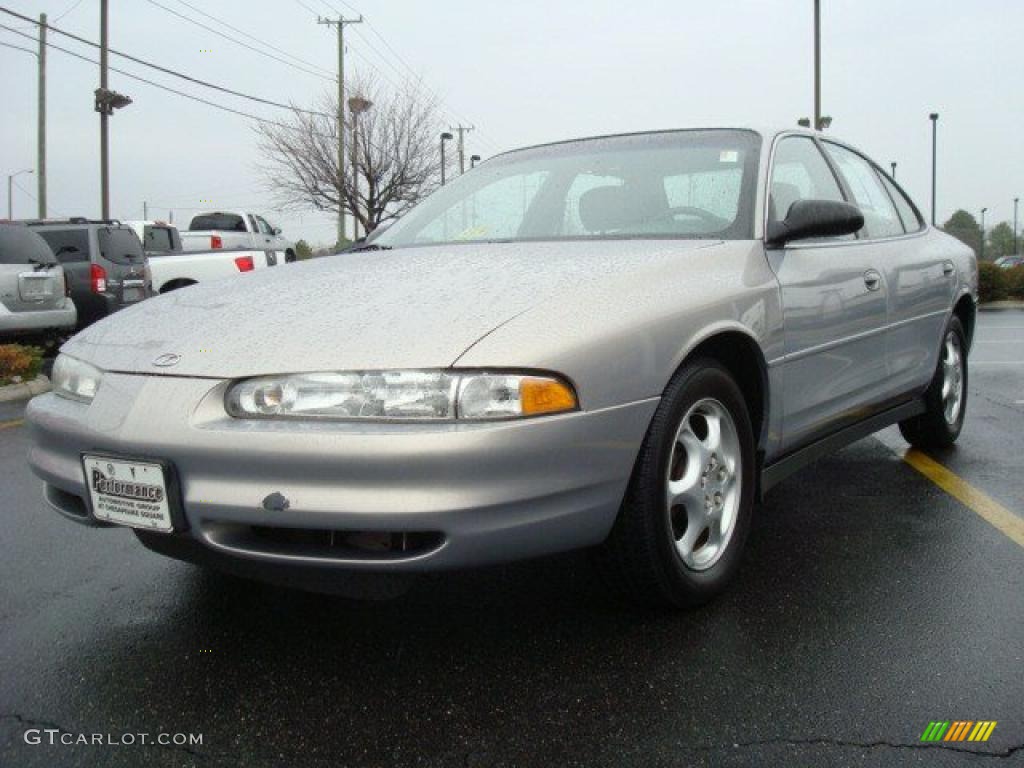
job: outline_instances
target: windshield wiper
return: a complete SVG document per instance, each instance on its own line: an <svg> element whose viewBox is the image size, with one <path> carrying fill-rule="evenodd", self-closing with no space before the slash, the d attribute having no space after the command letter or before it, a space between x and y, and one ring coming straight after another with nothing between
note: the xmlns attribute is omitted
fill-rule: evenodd
<svg viewBox="0 0 1024 768"><path fill-rule="evenodd" d="M36 272L53 268L58 266L58 262L46 262L32 258L28 258L28 263L33 264Z"/></svg>

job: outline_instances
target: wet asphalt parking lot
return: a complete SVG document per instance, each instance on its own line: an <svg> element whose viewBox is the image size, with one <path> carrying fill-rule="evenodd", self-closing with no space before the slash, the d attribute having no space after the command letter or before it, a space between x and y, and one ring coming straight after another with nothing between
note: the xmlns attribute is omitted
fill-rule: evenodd
<svg viewBox="0 0 1024 768"><path fill-rule="evenodd" d="M24 404L0 405L0 763L4 766L371 766L1024 765L1024 345L1024 310L981 313L972 358L967 422L957 450L930 457L945 469L945 490L904 458L906 447L895 428L856 444L787 480L759 507L740 575L727 596L700 610L674 614L630 607L608 597L583 554L421 579L404 597L388 602L363 602L251 583L161 558L142 548L129 531L82 529L49 511L25 462L27 431L19 423ZM920 742L922 731L934 720L997 721L988 742ZM144 734L202 734L201 745L60 745L83 734Z"/></svg>

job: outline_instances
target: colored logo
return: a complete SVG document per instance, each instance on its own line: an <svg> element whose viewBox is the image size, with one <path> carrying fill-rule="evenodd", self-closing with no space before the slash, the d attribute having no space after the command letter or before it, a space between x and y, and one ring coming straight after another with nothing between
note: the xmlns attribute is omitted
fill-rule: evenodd
<svg viewBox="0 0 1024 768"><path fill-rule="evenodd" d="M997 725L997 721L931 721L921 735L921 741L926 742L949 741L958 741L984 742L988 740Z"/></svg>

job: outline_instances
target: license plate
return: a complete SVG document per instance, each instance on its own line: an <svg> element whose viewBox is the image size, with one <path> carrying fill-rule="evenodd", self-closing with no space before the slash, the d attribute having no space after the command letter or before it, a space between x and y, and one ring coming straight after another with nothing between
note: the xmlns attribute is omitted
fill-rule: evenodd
<svg viewBox="0 0 1024 768"><path fill-rule="evenodd" d="M41 300L53 297L53 278L46 274L37 275L33 274L24 274L20 276L19 285L19 292L23 300Z"/></svg>
<svg viewBox="0 0 1024 768"><path fill-rule="evenodd" d="M143 291L139 288L125 288L122 292L122 301L125 303L132 303L140 301L143 297Z"/></svg>
<svg viewBox="0 0 1024 768"><path fill-rule="evenodd" d="M173 528L164 467L157 463L84 455L82 459L94 517L100 521L142 529L170 532Z"/></svg>

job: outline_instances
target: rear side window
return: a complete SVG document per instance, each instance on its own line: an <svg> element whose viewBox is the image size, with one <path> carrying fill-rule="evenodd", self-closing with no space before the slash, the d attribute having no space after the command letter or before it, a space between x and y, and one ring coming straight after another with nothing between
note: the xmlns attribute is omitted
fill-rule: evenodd
<svg viewBox="0 0 1024 768"><path fill-rule="evenodd" d="M246 232L245 220L239 215L228 213L211 213L199 215L193 218L189 227L189 231L196 231L217 230Z"/></svg>
<svg viewBox="0 0 1024 768"><path fill-rule="evenodd" d="M53 253L45 241L32 231L20 226L5 226L0 228L0 264L10 264L27 265L33 263L51 263L55 261Z"/></svg>
<svg viewBox="0 0 1024 768"><path fill-rule="evenodd" d="M144 229L144 234L145 240L144 244L145 250L150 251L164 252L174 250L175 246L173 240L172 231L169 227L151 226L147 225Z"/></svg>
<svg viewBox="0 0 1024 768"><path fill-rule="evenodd" d="M864 215L867 235L871 238L882 238L904 234L904 228L895 208L872 165L861 156L841 146L826 142L825 146L854 197L854 201Z"/></svg>
<svg viewBox="0 0 1024 768"><path fill-rule="evenodd" d="M910 233L920 231L923 226L923 222L916 209L903 192L883 173L878 173L895 205L906 232Z"/></svg>
<svg viewBox="0 0 1024 768"><path fill-rule="evenodd" d="M58 259L62 263L86 262L90 260L89 231L85 228L65 229L47 229L35 230L47 243Z"/></svg>
<svg viewBox="0 0 1024 768"><path fill-rule="evenodd" d="M100 254L103 258L114 263L125 265L136 263L142 263L144 256L141 243L134 230L127 228L100 227L97 231L97 235Z"/></svg>

